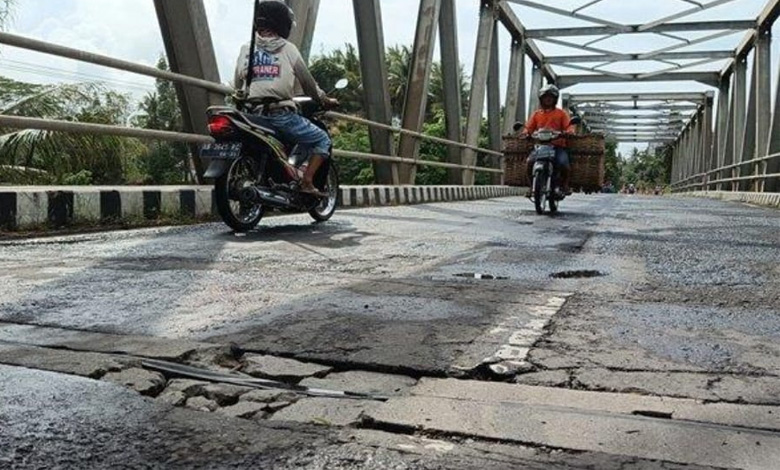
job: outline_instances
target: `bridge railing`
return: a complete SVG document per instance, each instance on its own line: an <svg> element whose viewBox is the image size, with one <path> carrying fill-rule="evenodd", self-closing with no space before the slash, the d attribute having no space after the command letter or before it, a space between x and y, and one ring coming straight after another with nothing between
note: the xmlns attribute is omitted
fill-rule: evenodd
<svg viewBox="0 0 780 470"><path fill-rule="evenodd" d="M678 182L672 184L672 190L678 192L715 189L722 189L724 185L728 185L730 189L737 189L737 185L732 185L735 183L759 181L765 183L769 180L780 180L780 173L768 173L766 170L767 166L764 167L764 173L760 173L757 166L775 159L780 159L780 153L776 153L744 162L727 165L705 172L693 175ZM755 173L751 175L740 176L736 176L737 171L749 165L755 165ZM731 172L732 177L722 177L726 172ZM761 190L761 185L756 185L756 190ZM713 180L711 175L718 175Z"/></svg>
<svg viewBox="0 0 780 470"><path fill-rule="evenodd" d="M0 31L0 43L15 47L110 68L199 88L226 96L231 96L236 92L232 87L222 84L123 60ZM113 125L96 124L8 115L0 115L0 127L19 129L32 129L56 132L96 135L110 135L114 136L179 142L201 145L214 142L214 139L207 135L136 128ZM333 149L336 157L422 166L427 166L495 174L504 174L504 169L408 158L390 155L384 155L338 149ZM348 121L413 137L419 139L468 150L492 157L504 158L503 153L417 132L341 113L330 112L326 114L331 118Z"/></svg>

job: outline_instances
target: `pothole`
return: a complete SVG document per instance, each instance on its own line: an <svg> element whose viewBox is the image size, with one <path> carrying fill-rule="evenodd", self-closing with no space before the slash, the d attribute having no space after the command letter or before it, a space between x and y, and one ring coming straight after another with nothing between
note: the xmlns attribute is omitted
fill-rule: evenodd
<svg viewBox="0 0 780 470"><path fill-rule="evenodd" d="M596 270L577 270L573 271L566 271L555 273L549 276L556 279L569 279L590 278L601 277L606 276L606 274Z"/></svg>
<svg viewBox="0 0 780 470"><path fill-rule="evenodd" d="M493 274L479 273L460 273L453 276L457 277L470 279L485 280L508 280L508 277L492 275Z"/></svg>

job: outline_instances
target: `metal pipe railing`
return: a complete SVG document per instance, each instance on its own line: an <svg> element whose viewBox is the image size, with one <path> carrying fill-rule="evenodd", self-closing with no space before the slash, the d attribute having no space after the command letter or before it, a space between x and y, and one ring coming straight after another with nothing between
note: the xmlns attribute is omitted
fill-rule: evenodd
<svg viewBox="0 0 780 470"><path fill-rule="evenodd" d="M232 87L214 82L106 56L13 34L0 32L0 43L11 46L125 71L154 78L161 79L201 88L225 95L231 95L236 92ZM0 115L0 127L43 130L47 131L97 135L107 135L198 144L205 144L215 142L211 137L204 135L133 128L118 126ZM329 117L340 119L394 132L433 142L470 150L500 158L504 157L503 153L404 129L336 112L328 112ZM504 170L498 169L456 164L340 150L334 150L334 155L350 158L467 170L502 174Z"/></svg>
<svg viewBox="0 0 780 470"><path fill-rule="evenodd" d="M672 184L672 187L681 190L692 188L732 182L780 178L780 174L753 175L741 177L724 178L716 180L711 180L705 179L711 175L738 168L748 165L755 164L771 160L776 158L780 158L780 153L776 153L746 161L728 165L702 173L696 174ZM685 185L685 183L695 180L701 178L702 182Z"/></svg>
<svg viewBox="0 0 780 470"><path fill-rule="evenodd" d="M0 44L5 44L11 46L84 62L126 71L141 75L172 81L201 88L218 93L229 95L234 94L234 89L229 86L197 78L131 62L102 55L88 52L26 37L7 33L0 32Z"/></svg>

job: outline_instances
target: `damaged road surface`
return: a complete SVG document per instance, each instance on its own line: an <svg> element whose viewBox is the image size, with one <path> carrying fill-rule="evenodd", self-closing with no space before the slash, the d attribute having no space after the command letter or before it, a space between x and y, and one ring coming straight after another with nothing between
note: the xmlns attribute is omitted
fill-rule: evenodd
<svg viewBox="0 0 780 470"><path fill-rule="evenodd" d="M218 225L144 230L0 243L0 468L346 468L496 468L733 468L774 469L780 454L780 212L707 200L607 196L573 197L560 217L539 217L523 198L347 211L328 224L312 225L300 216L276 217L258 231L239 238Z"/></svg>

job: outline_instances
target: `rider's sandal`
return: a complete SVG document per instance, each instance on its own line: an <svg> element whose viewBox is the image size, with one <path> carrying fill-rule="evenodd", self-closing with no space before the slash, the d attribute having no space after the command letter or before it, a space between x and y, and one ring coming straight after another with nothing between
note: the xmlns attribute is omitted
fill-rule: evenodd
<svg viewBox="0 0 780 470"><path fill-rule="evenodd" d="M324 198L328 197L328 194L319 191L316 187L312 186L310 187L301 187L300 192L303 193L315 196L315 197Z"/></svg>

